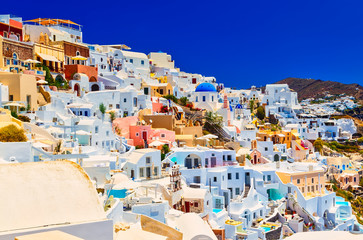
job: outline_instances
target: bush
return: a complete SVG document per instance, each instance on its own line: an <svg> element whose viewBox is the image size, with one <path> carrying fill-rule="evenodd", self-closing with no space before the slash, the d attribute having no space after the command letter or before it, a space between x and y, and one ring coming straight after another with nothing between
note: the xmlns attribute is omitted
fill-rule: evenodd
<svg viewBox="0 0 363 240"><path fill-rule="evenodd" d="M23 115L18 115L18 119L24 122L30 122L31 119L27 116Z"/></svg>
<svg viewBox="0 0 363 240"><path fill-rule="evenodd" d="M102 102L99 106L99 109L102 114L105 114L106 110L106 108L104 104Z"/></svg>
<svg viewBox="0 0 363 240"><path fill-rule="evenodd" d="M181 97L179 100L179 101L182 106L186 106L187 102L189 101L187 97Z"/></svg>
<svg viewBox="0 0 363 240"><path fill-rule="evenodd" d="M265 117L265 111L263 107L261 106L260 105L257 109L257 111L256 116L261 120L263 120Z"/></svg>
<svg viewBox="0 0 363 240"><path fill-rule="evenodd" d="M15 126L15 125L12 124L5 127L0 128L0 142L26 142L27 140L27 138L23 129L20 129Z"/></svg>
<svg viewBox="0 0 363 240"><path fill-rule="evenodd" d="M163 96L164 98L172 101L175 103L179 102L178 101L178 97L177 99L174 95L169 95L171 94Z"/></svg>

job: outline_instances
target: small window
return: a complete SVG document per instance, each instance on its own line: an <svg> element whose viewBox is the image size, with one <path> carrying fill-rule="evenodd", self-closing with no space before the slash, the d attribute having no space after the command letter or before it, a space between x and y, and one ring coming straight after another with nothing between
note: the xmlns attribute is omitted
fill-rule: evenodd
<svg viewBox="0 0 363 240"><path fill-rule="evenodd" d="M312 183L314 183L314 178L310 179L312 180Z"/></svg>
<svg viewBox="0 0 363 240"><path fill-rule="evenodd" d="M99 131L99 127L97 125L95 128L95 133L98 133Z"/></svg>
<svg viewBox="0 0 363 240"><path fill-rule="evenodd" d="M144 60L141 60L141 65L144 65Z"/></svg>
<svg viewBox="0 0 363 240"><path fill-rule="evenodd" d="M139 172L140 177L144 177L144 170L145 169L141 168L140 167Z"/></svg>
<svg viewBox="0 0 363 240"><path fill-rule="evenodd" d="M300 184L300 179L297 179L297 184Z"/></svg>
<svg viewBox="0 0 363 240"><path fill-rule="evenodd" d="M239 195L240 194L240 190L241 189L237 188L235 190L235 195Z"/></svg>
<svg viewBox="0 0 363 240"><path fill-rule="evenodd" d="M129 63L133 63L133 59L128 60L131 62Z"/></svg>
<svg viewBox="0 0 363 240"><path fill-rule="evenodd" d="M232 174L230 173L228 173L228 180L231 180L232 178Z"/></svg>
<svg viewBox="0 0 363 240"><path fill-rule="evenodd" d="M217 177L214 177L213 180L215 182L217 182Z"/></svg>
<svg viewBox="0 0 363 240"><path fill-rule="evenodd" d="M167 136L165 134L161 134L161 138L165 138Z"/></svg>
<svg viewBox="0 0 363 240"><path fill-rule="evenodd" d="M236 179L239 179L239 173L237 171L236 175Z"/></svg>
<svg viewBox="0 0 363 240"><path fill-rule="evenodd" d="M194 207L198 207L199 203L198 205L198 202L194 202Z"/></svg>
<svg viewBox="0 0 363 240"><path fill-rule="evenodd" d="M265 151L268 151L268 149L269 148L265 147Z"/></svg>
<svg viewBox="0 0 363 240"><path fill-rule="evenodd" d="M120 109L120 104L116 104L116 109Z"/></svg>
<svg viewBox="0 0 363 240"><path fill-rule="evenodd" d="M135 136L138 137L139 135L139 133L136 133Z"/></svg>
<svg viewBox="0 0 363 240"><path fill-rule="evenodd" d="M124 97L124 103L128 102L127 101L126 97L125 99Z"/></svg>
<svg viewBox="0 0 363 240"><path fill-rule="evenodd" d="M109 136L109 131L106 131L106 136Z"/></svg>
<svg viewBox="0 0 363 240"><path fill-rule="evenodd" d="M146 157L146 164L150 164L151 162L151 158L150 157Z"/></svg>

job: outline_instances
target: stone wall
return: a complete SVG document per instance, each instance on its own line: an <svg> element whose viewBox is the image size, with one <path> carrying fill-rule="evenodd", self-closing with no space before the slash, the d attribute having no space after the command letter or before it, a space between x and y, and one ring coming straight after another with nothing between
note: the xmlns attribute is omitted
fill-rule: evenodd
<svg viewBox="0 0 363 240"><path fill-rule="evenodd" d="M2 49L3 53L3 57L12 58L13 58L13 53L16 53L18 57L18 61L19 60L33 59L33 46L31 46L31 45L5 39L3 39L3 44Z"/></svg>

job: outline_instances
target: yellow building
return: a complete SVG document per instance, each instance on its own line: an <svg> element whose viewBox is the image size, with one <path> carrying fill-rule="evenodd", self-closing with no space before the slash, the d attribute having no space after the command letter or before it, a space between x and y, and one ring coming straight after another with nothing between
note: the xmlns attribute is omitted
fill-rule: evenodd
<svg viewBox="0 0 363 240"><path fill-rule="evenodd" d="M0 72L0 83L4 84L4 85L8 86L9 90L9 101L21 102L25 108L28 108L33 111L37 110L38 106L37 101L37 95L36 76L27 74L17 73Z"/></svg>
<svg viewBox="0 0 363 240"><path fill-rule="evenodd" d="M286 144L287 148L291 148L291 145L292 135L290 131L284 131L278 130L280 131L263 130L259 130L257 133L257 136L260 141L269 141L267 140L273 141L274 144Z"/></svg>
<svg viewBox="0 0 363 240"><path fill-rule="evenodd" d="M19 120L12 117L11 114L10 110L6 109L0 108L0 128L6 127L10 125L13 125L20 129L21 128L23 128L23 124L22 121Z"/></svg>
<svg viewBox="0 0 363 240"><path fill-rule="evenodd" d="M161 97L167 95L173 95L173 89L170 83L159 83L157 84L153 84L147 85L149 84L143 84L142 87L144 90L144 92L146 95L150 95L149 94L154 97ZM144 89L149 89L147 90Z"/></svg>
<svg viewBox="0 0 363 240"><path fill-rule="evenodd" d="M36 43L34 45L34 50L36 57L36 59L44 65L48 67L52 72L59 72L63 70L64 52L63 48L61 46L63 45L57 46L48 45Z"/></svg>

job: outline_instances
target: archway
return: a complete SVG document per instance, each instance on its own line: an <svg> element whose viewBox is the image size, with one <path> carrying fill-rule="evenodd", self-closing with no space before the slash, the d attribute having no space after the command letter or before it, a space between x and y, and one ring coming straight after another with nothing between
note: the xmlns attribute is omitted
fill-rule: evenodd
<svg viewBox="0 0 363 240"><path fill-rule="evenodd" d="M99 91L100 89L99 90L99 85L97 84L93 84L91 87L91 91Z"/></svg>
<svg viewBox="0 0 363 240"><path fill-rule="evenodd" d="M200 167L198 166L201 165L201 159L198 155L194 154L191 154L187 156L184 161L184 166L188 168L188 169Z"/></svg>
<svg viewBox="0 0 363 240"><path fill-rule="evenodd" d="M279 155L277 154L274 155L274 160L275 162L279 161Z"/></svg>
<svg viewBox="0 0 363 240"><path fill-rule="evenodd" d="M78 83L77 82L74 86L74 92L77 92L77 96L80 96L80 87Z"/></svg>

